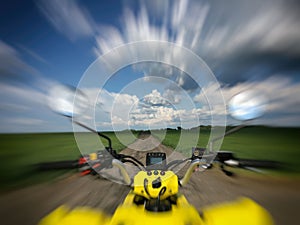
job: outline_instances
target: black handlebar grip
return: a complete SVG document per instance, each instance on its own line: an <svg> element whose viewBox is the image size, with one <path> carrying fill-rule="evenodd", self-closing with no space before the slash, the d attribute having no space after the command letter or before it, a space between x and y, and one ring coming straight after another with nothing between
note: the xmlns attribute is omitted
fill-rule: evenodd
<svg viewBox="0 0 300 225"><path fill-rule="evenodd" d="M41 163L36 165L38 170L48 170L65 169L71 169L78 168L79 166L78 160L68 160L66 161L48 162Z"/></svg>
<svg viewBox="0 0 300 225"><path fill-rule="evenodd" d="M244 167L249 167L264 168L275 169L280 167L280 163L273 161L262 160L244 159L239 159L238 162L239 162L239 166Z"/></svg>

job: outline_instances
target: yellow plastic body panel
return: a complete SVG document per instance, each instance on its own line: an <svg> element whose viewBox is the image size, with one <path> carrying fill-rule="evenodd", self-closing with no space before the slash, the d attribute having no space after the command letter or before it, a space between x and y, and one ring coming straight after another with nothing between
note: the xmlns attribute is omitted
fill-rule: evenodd
<svg viewBox="0 0 300 225"><path fill-rule="evenodd" d="M164 225L168 224L177 225L267 225L274 225L271 217L265 209L253 201L247 198L243 198L232 202L219 204L202 209L202 218L195 208L187 202L186 198L182 195L178 194L178 177L171 171L152 171L148 172L142 171L137 174L134 179L134 188L126 197L122 205L119 206L111 218L100 211L82 207L70 211L67 207L63 206L59 208L44 218L39 225L138 225L142 224L147 225ZM159 193L165 187L164 193L160 197L161 200L165 199L170 196L177 195L177 202L171 206L171 211L155 212L147 211L144 205L138 205L133 202L136 195L142 196L147 199L158 197ZM160 185L153 187L152 182L159 178ZM144 183L146 179L146 190Z"/></svg>
<svg viewBox="0 0 300 225"><path fill-rule="evenodd" d="M203 218L206 225L241 225L239 224L248 225L273 225L274 223L272 218L268 212L262 207L255 202L248 198L241 198L236 201L225 203L220 204L210 207L203 209Z"/></svg>
<svg viewBox="0 0 300 225"><path fill-rule="evenodd" d="M100 225L109 224L110 220L110 217L109 217L102 212L101 211L85 207L79 207L72 210L65 206L61 206L45 217L40 221L39 225L93 225Z"/></svg>
<svg viewBox="0 0 300 225"><path fill-rule="evenodd" d="M196 209L188 203L183 195L179 196L177 205L172 206L172 210L167 212L149 212L144 209L143 205L138 206L133 203L134 194L132 191L127 197L122 205L119 206L112 217L109 217L100 211L83 207L81 208L77 208L71 211L65 206L60 207L40 221L39 225L121 225L136 225L141 224L148 225L152 224L161 225L171 224L180 225L242 225L274 225L272 218L266 210L253 201L247 198L242 198L236 201L227 203L219 204L203 209L203 215L201 218Z"/></svg>
<svg viewBox="0 0 300 225"><path fill-rule="evenodd" d="M152 198L157 198L162 187L166 187L166 190L162 196L159 198L164 199L172 195L174 195L178 193L178 177L171 171L164 171L162 176L160 170L155 170L157 171L151 170L153 171L149 171L150 176L146 171L140 171L134 178L134 187L133 192L138 195L142 196L148 199L151 197ZM159 188L153 188L152 186L152 182L158 178L162 179L161 180L161 187ZM147 188L150 195L150 197L146 192L144 186L144 180L147 179L148 183Z"/></svg>
<svg viewBox="0 0 300 225"><path fill-rule="evenodd" d="M178 198L178 202L177 206L173 205L171 211L165 212L150 212L145 210L143 205L138 206L133 204L134 193L130 193L127 197L124 202L124 204L118 207L109 224L112 225L117 225L121 224L126 225L141 225L139 224L147 225L162 224L167 225L165 224L180 225L204 225L204 224L196 209L188 203L184 196L182 195Z"/></svg>

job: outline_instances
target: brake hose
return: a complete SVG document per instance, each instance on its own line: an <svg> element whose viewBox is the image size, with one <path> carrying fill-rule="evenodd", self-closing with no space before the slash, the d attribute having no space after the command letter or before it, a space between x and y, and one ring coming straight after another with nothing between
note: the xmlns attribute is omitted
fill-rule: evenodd
<svg viewBox="0 0 300 225"><path fill-rule="evenodd" d="M151 198L151 197L148 190L148 180L146 177L144 180L144 188L147 195Z"/></svg>
<svg viewBox="0 0 300 225"><path fill-rule="evenodd" d="M156 201L157 207L159 210L160 202L160 196L164 194L166 190L166 189L165 185L160 191L158 195L157 202Z"/></svg>
<svg viewBox="0 0 300 225"><path fill-rule="evenodd" d="M120 154L118 155L122 158L120 159L124 159L128 158L133 160L138 164L144 169L144 167L143 163L142 163L138 160L135 158L131 156Z"/></svg>

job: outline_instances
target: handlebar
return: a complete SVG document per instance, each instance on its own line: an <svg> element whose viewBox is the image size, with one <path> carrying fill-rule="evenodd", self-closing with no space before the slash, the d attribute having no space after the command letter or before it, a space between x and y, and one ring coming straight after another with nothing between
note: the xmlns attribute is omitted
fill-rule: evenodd
<svg viewBox="0 0 300 225"><path fill-rule="evenodd" d="M123 177L124 181L126 185L130 186L132 182L128 173L123 163L120 161L116 159L113 159L112 161L112 165L120 169L120 171Z"/></svg>
<svg viewBox="0 0 300 225"><path fill-rule="evenodd" d="M79 168L79 165L78 160L66 160L66 161L48 162L40 163L36 165L37 169L42 171L47 170L65 169L72 169Z"/></svg>
<svg viewBox="0 0 300 225"><path fill-rule="evenodd" d="M253 167L268 168L273 169L278 168L282 165L279 163L274 161L260 160L253 160L245 159L241 159L239 160L240 165L249 167Z"/></svg>
<svg viewBox="0 0 300 225"><path fill-rule="evenodd" d="M187 171L182 179L179 182L181 186L182 184L182 186L187 184L193 172L196 168L197 167L200 165L200 160L198 159L194 160L193 160Z"/></svg>

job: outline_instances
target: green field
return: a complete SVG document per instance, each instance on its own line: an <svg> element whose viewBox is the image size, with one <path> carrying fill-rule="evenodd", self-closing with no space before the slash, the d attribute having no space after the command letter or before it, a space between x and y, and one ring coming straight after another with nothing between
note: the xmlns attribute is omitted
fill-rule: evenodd
<svg viewBox="0 0 300 225"><path fill-rule="evenodd" d="M74 159L77 159L81 153L78 148L73 133L51 133L47 134L0 134L0 150L1 162L0 167L1 171L0 178L1 183L0 189L9 189L40 182L44 182L65 173L67 171L35 172L33 165L40 162ZM236 152L238 157L243 157L257 159L275 160L284 163L287 167L285 172L300 174L300 129L284 128L248 127L225 138L221 150L228 150ZM206 147L208 138L211 130L203 126L198 137L198 133L192 130L168 130L163 140L163 144L175 148L184 153L189 154L196 140L198 147ZM126 143L121 143L113 132L106 134L113 140L113 148L119 151L123 149L128 144L132 143L136 138L127 132L120 132L118 133ZM90 135L86 133L82 135L86 141L85 149L90 149L91 153L99 149L89 141ZM180 132L185 132L185 138L179 143ZM154 135L165 131L154 131ZM106 146L106 140L102 141ZM133 133L136 136L138 132Z"/></svg>
<svg viewBox="0 0 300 225"><path fill-rule="evenodd" d="M224 138L221 150L226 150L235 152L238 157L243 157L251 159L273 160L275 161L282 162L285 166L284 172L300 174L300 128L280 128L258 127L253 127L246 127ZM175 130L168 130L164 140L162 140L163 144L179 150L183 152L191 152L191 148L195 147L190 143L194 143L195 135L194 136L195 131L191 130L190 131L184 130L179 131ZM207 147L208 139L211 131L205 127L201 127L200 133L197 147ZM180 132L186 133L190 133L185 139L179 142Z"/></svg>
<svg viewBox="0 0 300 225"><path fill-rule="evenodd" d="M81 154L77 146L73 133L45 133L43 134L0 134L0 155L1 159L0 168L1 171L0 176L0 189L7 189L46 181L63 174L67 171L36 172L34 165L41 162L78 159ZM114 149L119 151L125 148L125 145L131 143L136 139L128 132L119 132L118 135L122 136L122 140L126 140L126 143L121 143L113 132L106 132L105 134L109 136L112 140L113 146ZM89 141L95 138L95 136L88 133L83 133L79 135L86 140L86 145L84 149L90 149L90 153L100 149L92 145L93 142ZM107 141L101 138L103 145L107 145ZM137 131L133 134L137 137ZM88 153L86 150L84 153Z"/></svg>

